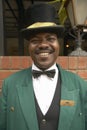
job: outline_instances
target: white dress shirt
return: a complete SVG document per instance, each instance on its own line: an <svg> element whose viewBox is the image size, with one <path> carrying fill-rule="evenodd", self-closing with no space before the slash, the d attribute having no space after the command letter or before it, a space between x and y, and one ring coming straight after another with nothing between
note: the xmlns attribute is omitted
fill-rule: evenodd
<svg viewBox="0 0 87 130"><path fill-rule="evenodd" d="M44 116L46 114L52 102L54 95L56 87L58 76L58 67L57 69L56 64L53 65L53 66L46 70L56 69L55 70L56 72L54 78L49 78L48 76L44 75L42 75L37 78L32 77L33 81L33 86L36 99L39 106ZM32 66L32 70L37 70L42 71L33 64Z"/></svg>

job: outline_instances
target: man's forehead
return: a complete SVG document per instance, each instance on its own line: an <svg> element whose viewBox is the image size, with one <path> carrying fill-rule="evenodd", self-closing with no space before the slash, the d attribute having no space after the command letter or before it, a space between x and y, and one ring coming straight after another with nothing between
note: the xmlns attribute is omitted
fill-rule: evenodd
<svg viewBox="0 0 87 130"><path fill-rule="evenodd" d="M30 38L38 37L42 37L47 36L45 37L54 36L58 36L54 33L39 33L34 35Z"/></svg>

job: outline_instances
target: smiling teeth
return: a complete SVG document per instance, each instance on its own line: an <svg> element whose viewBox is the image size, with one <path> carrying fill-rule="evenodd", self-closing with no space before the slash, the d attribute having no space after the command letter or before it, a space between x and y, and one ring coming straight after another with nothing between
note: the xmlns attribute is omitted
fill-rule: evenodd
<svg viewBox="0 0 87 130"><path fill-rule="evenodd" d="M48 56L49 53L41 53L38 55L43 56Z"/></svg>

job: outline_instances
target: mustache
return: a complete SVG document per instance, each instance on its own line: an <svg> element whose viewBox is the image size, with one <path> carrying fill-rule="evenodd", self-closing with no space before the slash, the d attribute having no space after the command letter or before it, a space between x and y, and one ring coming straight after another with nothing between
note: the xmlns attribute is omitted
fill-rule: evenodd
<svg viewBox="0 0 87 130"><path fill-rule="evenodd" d="M43 53L50 53L54 52L54 49L52 48L37 48L35 51L36 54Z"/></svg>

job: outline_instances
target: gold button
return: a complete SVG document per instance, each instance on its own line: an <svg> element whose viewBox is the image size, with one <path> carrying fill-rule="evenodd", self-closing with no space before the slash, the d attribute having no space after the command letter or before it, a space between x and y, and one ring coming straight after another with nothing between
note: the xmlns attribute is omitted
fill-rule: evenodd
<svg viewBox="0 0 87 130"><path fill-rule="evenodd" d="M46 119L42 119L42 123L45 124L46 124Z"/></svg>
<svg viewBox="0 0 87 130"><path fill-rule="evenodd" d="M82 113L79 113L80 116L82 116Z"/></svg>
<svg viewBox="0 0 87 130"><path fill-rule="evenodd" d="M13 112L14 111L14 107L12 106L10 110Z"/></svg>

